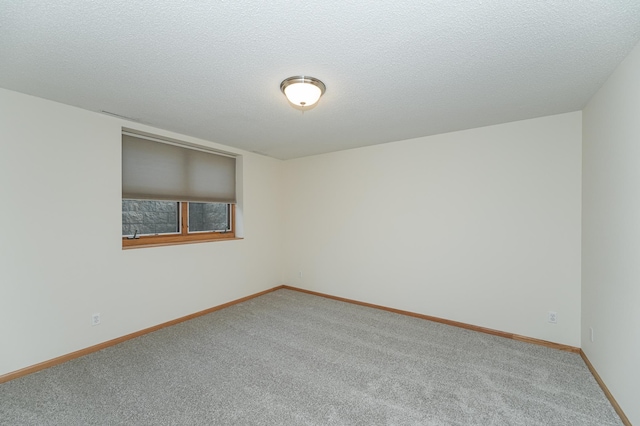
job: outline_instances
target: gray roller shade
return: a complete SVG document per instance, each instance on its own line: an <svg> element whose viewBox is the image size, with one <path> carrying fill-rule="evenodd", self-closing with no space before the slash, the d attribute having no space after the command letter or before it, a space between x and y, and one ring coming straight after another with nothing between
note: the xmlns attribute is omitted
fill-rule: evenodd
<svg viewBox="0 0 640 426"><path fill-rule="evenodd" d="M198 150L152 140L123 133L122 140L122 199L145 199L179 201L236 203L235 187L236 158Z"/></svg>

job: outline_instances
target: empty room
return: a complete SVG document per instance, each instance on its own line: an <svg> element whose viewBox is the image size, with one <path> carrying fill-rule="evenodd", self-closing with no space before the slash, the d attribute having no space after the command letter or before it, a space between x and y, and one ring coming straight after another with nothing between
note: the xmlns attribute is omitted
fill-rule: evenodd
<svg viewBox="0 0 640 426"><path fill-rule="evenodd" d="M0 274L0 425L328 425L640 425L640 1L516 1L274 2L67 1L50 3L27 0L0 4Z"/></svg>

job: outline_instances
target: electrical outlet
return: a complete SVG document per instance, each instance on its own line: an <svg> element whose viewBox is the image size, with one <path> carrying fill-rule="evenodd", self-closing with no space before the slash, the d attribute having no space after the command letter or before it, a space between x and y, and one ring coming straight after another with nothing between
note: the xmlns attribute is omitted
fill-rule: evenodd
<svg viewBox="0 0 640 426"><path fill-rule="evenodd" d="M557 323L557 312L553 311L549 311L548 316L548 322L553 324Z"/></svg>
<svg viewBox="0 0 640 426"><path fill-rule="evenodd" d="M98 313L94 313L91 317L91 325L94 326L99 325L101 320L100 318L100 314Z"/></svg>
<svg viewBox="0 0 640 426"><path fill-rule="evenodd" d="M593 327L590 327L590 338L591 342L594 342L594 331Z"/></svg>
<svg viewBox="0 0 640 426"><path fill-rule="evenodd" d="M300 280L301 279L302 279L303 276L302 271L299 271L298 275Z"/></svg>

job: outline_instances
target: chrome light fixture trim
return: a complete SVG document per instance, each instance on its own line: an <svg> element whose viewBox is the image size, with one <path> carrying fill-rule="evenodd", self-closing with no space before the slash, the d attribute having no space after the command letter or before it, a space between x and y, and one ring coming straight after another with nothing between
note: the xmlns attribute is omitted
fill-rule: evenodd
<svg viewBox="0 0 640 426"><path fill-rule="evenodd" d="M315 104L326 91L326 86L322 81L316 78L308 76L292 76L282 81L280 85L280 89L290 102L297 107L310 107Z"/></svg>

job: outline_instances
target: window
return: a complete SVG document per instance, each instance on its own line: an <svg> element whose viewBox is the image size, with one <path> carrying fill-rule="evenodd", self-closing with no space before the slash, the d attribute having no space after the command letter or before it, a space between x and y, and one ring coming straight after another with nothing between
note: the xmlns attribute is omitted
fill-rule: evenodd
<svg viewBox="0 0 640 426"><path fill-rule="evenodd" d="M135 247L209 241L235 238L235 158L217 153L137 134L123 133L122 144L122 247Z"/></svg>

